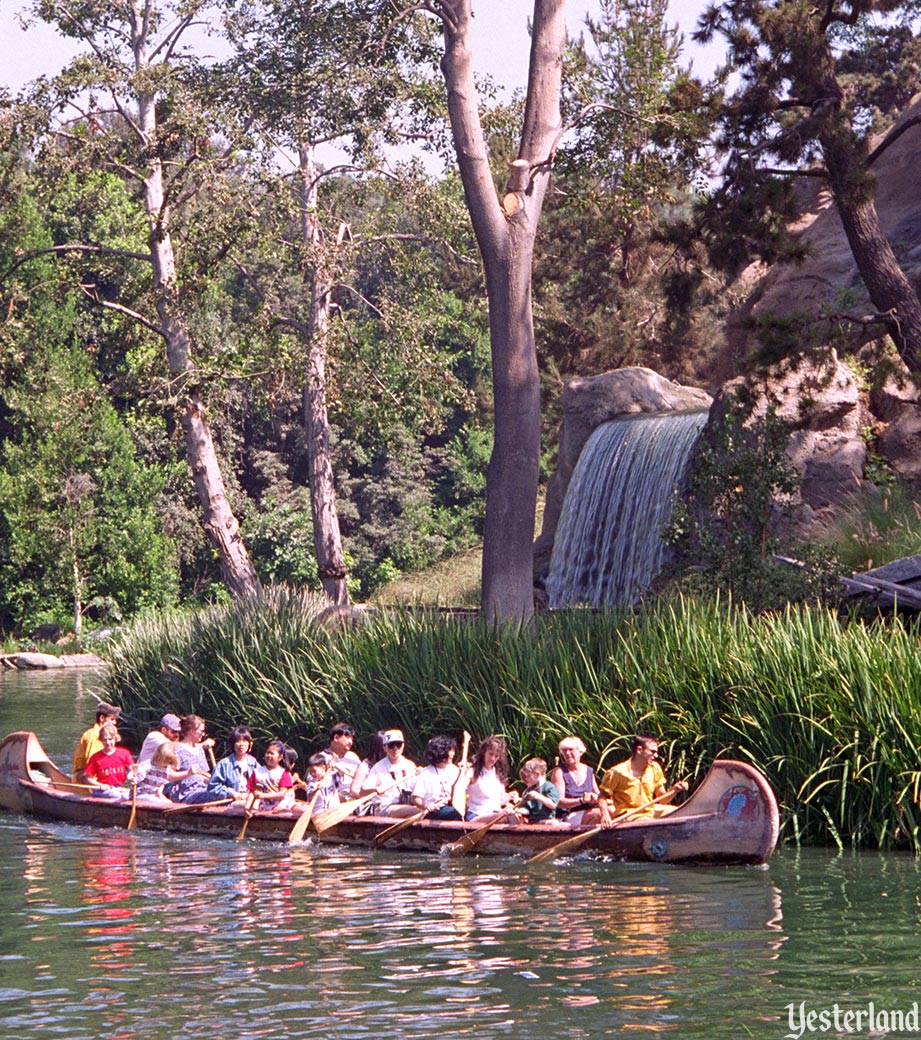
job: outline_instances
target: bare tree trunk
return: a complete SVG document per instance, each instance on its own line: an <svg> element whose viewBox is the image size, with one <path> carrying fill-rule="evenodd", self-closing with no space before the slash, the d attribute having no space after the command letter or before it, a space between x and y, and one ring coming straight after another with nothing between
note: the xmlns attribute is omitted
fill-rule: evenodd
<svg viewBox="0 0 921 1040"><path fill-rule="evenodd" d="M853 255L871 300L878 311L892 315L887 327L901 357L911 372L921 371L921 302L904 273L881 226L875 204L871 199L854 205L838 204L838 211Z"/></svg>
<svg viewBox="0 0 921 1040"><path fill-rule="evenodd" d="M169 369L177 383L177 396L184 394L185 400L179 415L188 460L204 514L204 530L218 551L222 578L232 596L238 599L259 590L260 583L239 532L239 524L229 504L213 441L203 405L193 386L195 373L189 335L177 307L175 261L169 230L169 212L165 205L162 163L156 155L157 131L154 94L140 93L138 97L138 129L152 156L143 182L144 200L150 230L149 246L154 275L158 316L165 341ZM142 72L148 65L146 50L148 26L145 10L134 0L131 9L132 46L137 69Z"/></svg>
<svg viewBox="0 0 921 1040"><path fill-rule="evenodd" d="M301 213L303 242L308 247L314 247L317 257L312 279L310 323L305 345L304 415L314 539L319 576L328 599L335 604L348 605L347 577L337 512L334 478L330 452L330 438L326 396L326 367L331 285L320 255L322 232L317 216L318 173L312 145L302 145L299 150L301 179Z"/></svg>
<svg viewBox="0 0 921 1040"><path fill-rule="evenodd" d="M921 301L902 269L882 228L873 198L872 181L863 160L864 152L845 109L843 90L835 79L826 78L822 85L822 96L838 99L827 128L819 137L836 207L855 261L872 302L880 313L891 315L887 327L903 360L911 372L921 371Z"/></svg>
<svg viewBox="0 0 921 1040"><path fill-rule="evenodd" d="M531 273L534 241L561 123L560 98L562 54L565 43L565 0L535 0L528 88L521 142L501 204L494 188L477 107L471 51L471 0L445 0L437 6L444 24L445 52L442 60L452 131L465 197L485 269L488 295L495 412L493 453L488 468L482 580L482 603L486 619L527 621L533 614L533 543L540 448L539 379L531 308Z"/></svg>

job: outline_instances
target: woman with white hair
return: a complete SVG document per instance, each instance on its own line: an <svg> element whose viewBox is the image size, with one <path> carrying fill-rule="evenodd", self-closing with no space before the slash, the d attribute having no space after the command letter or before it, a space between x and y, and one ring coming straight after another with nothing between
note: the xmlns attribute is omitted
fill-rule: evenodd
<svg viewBox="0 0 921 1040"><path fill-rule="evenodd" d="M562 794L557 809L557 815L573 826L577 827L585 824L600 823L602 818L598 809L599 790L594 770L581 760L587 748L579 737L569 736L560 741L558 748L562 763L554 768L550 775L550 781Z"/></svg>

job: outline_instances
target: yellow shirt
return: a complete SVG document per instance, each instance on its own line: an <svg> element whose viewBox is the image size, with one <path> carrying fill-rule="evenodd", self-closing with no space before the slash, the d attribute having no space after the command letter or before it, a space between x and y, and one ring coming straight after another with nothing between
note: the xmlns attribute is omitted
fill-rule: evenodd
<svg viewBox="0 0 921 1040"><path fill-rule="evenodd" d="M600 787L601 794L612 802L615 813L636 809L654 799L658 788L665 785L665 777L661 766L655 762L648 764L641 777L634 777L631 766L631 760L627 759L606 771L602 779ZM654 807L649 807L648 814L654 814Z"/></svg>
<svg viewBox="0 0 921 1040"><path fill-rule="evenodd" d="M103 745L99 737L101 723L96 723L82 734L73 758L73 777L75 782L83 782L82 774L89 760L96 751L103 749Z"/></svg>

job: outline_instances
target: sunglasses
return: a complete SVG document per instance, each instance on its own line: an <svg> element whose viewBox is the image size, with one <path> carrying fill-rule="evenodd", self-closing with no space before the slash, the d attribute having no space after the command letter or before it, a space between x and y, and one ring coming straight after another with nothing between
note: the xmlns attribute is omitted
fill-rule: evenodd
<svg viewBox="0 0 921 1040"><path fill-rule="evenodd" d="M393 742L389 742L386 746L390 748L404 747L404 741L395 741Z"/></svg>

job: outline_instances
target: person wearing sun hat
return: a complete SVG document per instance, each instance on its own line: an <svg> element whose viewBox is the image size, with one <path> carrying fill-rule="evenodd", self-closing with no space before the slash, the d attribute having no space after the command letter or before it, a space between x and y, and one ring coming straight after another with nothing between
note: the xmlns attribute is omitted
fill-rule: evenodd
<svg viewBox="0 0 921 1040"><path fill-rule="evenodd" d="M100 700L97 706L94 725L83 732L78 743L73 759L73 779L75 783L85 783L86 779L84 771L91 757L98 751L103 750L103 743L99 735L102 725L108 722L115 723L121 713L121 708Z"/></svg>
<svg viewBox="0 0 921 1040"><path fill-rule="evenodd" d="M417 770L416 764L404 756L405 740L401 730L393 728L382 731L382 739L386 756L370 768L363 784L361 795L377 794L371 802L370 815L378 815L399 817L411 815L418 811L412 801L412 790Z"/></svg>

